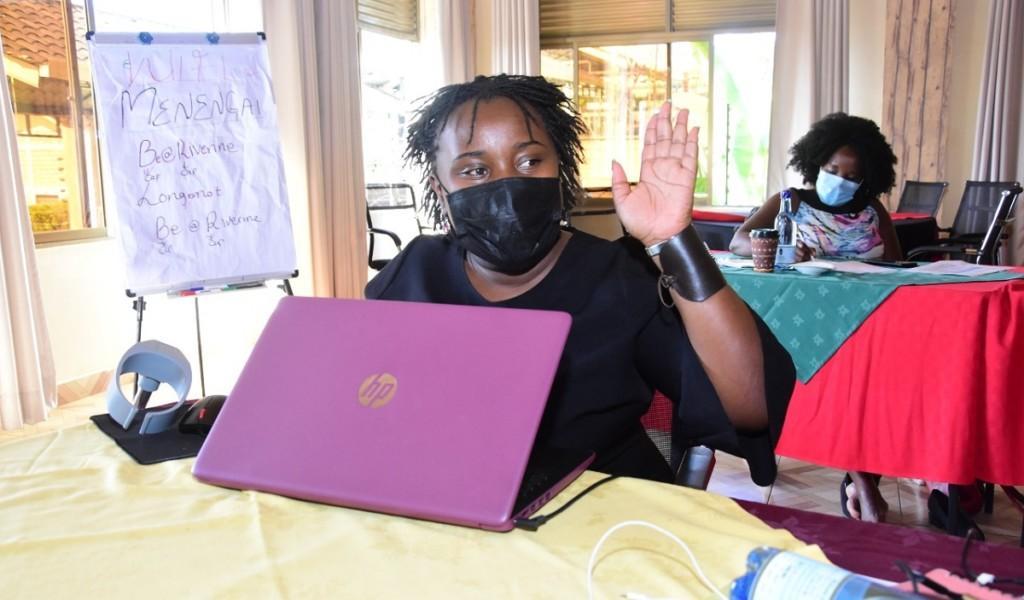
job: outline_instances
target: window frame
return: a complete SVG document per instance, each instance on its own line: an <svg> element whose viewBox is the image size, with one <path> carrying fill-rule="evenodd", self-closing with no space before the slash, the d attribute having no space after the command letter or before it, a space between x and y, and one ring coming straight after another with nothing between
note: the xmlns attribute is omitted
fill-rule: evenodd
<svg viewBox="0 0 1024 600"><path fill-rule="evenodd" d="M80 84L82 80L79 72L78 43L75 37L72 0L60 0L64 36L66 41L64 49L68 65L68 100L70 127L63 127L58 123L63 135L73 132L75 139L74 143L77 185L79 192L78 202L82 203L82 211L88 226L76 229L57 231L32 232L35 246L41 247L108 238L105 198L102 187L102 175L98 161L98 136L95 131L87 142L82 119L83 105ZM29 127L29 135L17 134L16 138L25 137L54 137L50 136L35 136L31 134L31 115L26 113L26 123ZM86 1L86 22L88 28L91 21ZM86 143L92 143L92 153L86 153ZM89 171L95 174L95 182L90 181Z"/></svg>

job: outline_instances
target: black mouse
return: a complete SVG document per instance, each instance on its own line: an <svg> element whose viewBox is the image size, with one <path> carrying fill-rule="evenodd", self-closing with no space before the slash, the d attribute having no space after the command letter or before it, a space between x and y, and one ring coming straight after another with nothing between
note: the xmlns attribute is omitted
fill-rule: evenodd
<svg viewBox="0 0 1024 600"><path fill-rule="evenodd" d="M227 398L223 395L211 395L197 401L191 405L179 422L178 429L182 433L206 435L210 430L222 407Z"/></svg>

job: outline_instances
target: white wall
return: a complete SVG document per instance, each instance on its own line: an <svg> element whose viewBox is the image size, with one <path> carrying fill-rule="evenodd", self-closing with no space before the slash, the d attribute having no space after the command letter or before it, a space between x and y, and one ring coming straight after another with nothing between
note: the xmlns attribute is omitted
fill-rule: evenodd
<svg viewBox="0 0 1024 600"><path fill-rule="evenodd" d="M940 226L947 227L951 224L961 197L965 181L970 177L983 59L987 35L988 17L991 5L991 0L952 0L952 25L950 54L952 63L946 123L948 130L945 177L949 184L938 215ZM883 75L884 71L886 0L858 0L850 3L850 112L881 123ZM901 190L893 190L896 199Z"/></svg>
<svg viewBox="0 0 1024 600"><path fill-rule="evenodd" d="M119 239L112 237L36 249L46 316L55 358L58 384L114 368L124 351L135 342L135 319L130 300L125 294L124 267ZM277 25L293 17L290 3L265 3L276 7L265 14L284 162L300 277L292 282L296 295L312 294L310 231L306 186L305 147L301 100L294 91L300 89L296 40L287 36L294 28ZM274 288L205 295L199 299L207 393L228 393L265 322L283 292ZM200 393L194 307L193 300L156 295L147 298L142 339L158 339L182 349L193 365L193 397ZM112 236L116 235L116 217L112 203L107 203Z"/></svg>
<svg viewBox="0 0 1024 600"><path fill-rule="evenodd" d="M946 179L949 184L938 215L940 226L951 227L964 187L964 182L970 177L984 57L991 0L954 0L952 7L953 26L951 43L952 71L952 86L950 90L946 124L948 131L946 163Z"/></svg>
<svg viewBox="0 0 1024 600"><path fill-rule="evenodd" d="M884 43L886 20L886 0L857 0L849 3L849 113L855 115L871 119L880 125L882 118L882 88L884 77Z"/></svg>

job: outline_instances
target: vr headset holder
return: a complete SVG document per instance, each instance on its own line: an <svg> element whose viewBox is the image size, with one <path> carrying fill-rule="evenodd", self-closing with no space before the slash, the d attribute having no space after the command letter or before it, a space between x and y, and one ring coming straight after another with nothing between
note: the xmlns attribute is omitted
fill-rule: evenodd
<svg viewBox="0 0 1024 600"><path fill-rule="evenodd" d="M134 345L123 355L107 389L107 405L109 416L126 430L130 428L139 411L144 409L152 393L165 383L171 386L178 395L178 401L167 409L146 412L139 431L139 435L154 434L168 429L176 422L185 406L185 401L191 385L192 375L190 364L181 351L174 347L155 340L147 340ZM134 402L127 400L120 387L121 375L127 373L138 373L138 383Z"/></svg>

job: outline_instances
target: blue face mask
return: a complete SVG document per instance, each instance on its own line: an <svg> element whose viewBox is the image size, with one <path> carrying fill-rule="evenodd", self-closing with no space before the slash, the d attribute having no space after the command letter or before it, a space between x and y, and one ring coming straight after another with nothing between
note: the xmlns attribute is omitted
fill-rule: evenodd
<svg viewBox="0 0 1024 600"><path fill-rule="evenodd" d="M815 184L815 188L821 202L829 206L835 207L849 202L860 187L860 183L852 182L831 173L819 169L819 173Z"/></svg>

